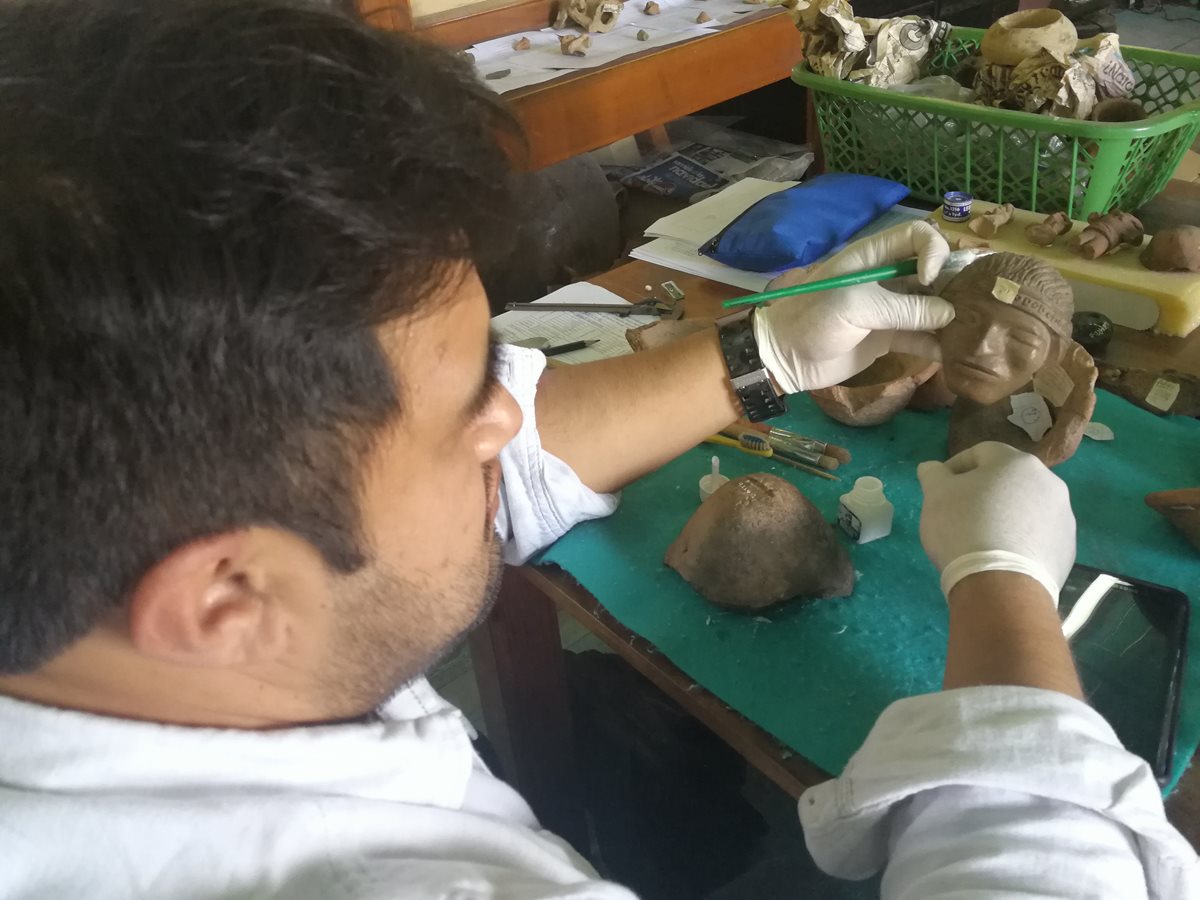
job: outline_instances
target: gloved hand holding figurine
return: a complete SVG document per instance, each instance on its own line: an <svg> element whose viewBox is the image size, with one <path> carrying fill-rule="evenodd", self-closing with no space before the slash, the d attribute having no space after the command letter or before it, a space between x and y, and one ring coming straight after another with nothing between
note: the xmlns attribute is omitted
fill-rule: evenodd
<svg viewBox="0 0 1200 900"><path fill-rule="evenodd" d="M754 328L761 360L785 394L833 386L866 369L873 361L893 350L933 359L940 358L938 344L931 332L946 326L954 317L953 307L939 297L897 293L875 282L780 300L756 311ZM950 253L944 237L929 223L919 221L895 227L850 245L819 266L816 272L800 268L783 274L770 284L770 288L785 287L805 280L845 274L917 257L919 281L926 286L934 281Z"/></svg>

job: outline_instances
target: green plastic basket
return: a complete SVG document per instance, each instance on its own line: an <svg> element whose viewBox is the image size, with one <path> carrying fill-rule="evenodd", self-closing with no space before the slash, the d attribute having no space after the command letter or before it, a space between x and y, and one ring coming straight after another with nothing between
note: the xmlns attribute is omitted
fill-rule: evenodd
<svg viewBox="0 0 1200 900"><path fill-rule="evenodd" d="M1060 118L903 94L817 75L800 65L793 71L793 80L812 91L827 168L890 178L908 186L914 197L938 204L947 191L966 191L983 200L1006 202L1035 211L1066 211L1073 219L1118 207L1133 210L1160 192L1200 130L1200 56L1136 48L1122 48L1137 80L1133 96L1150 114L1138 122L1100 123ZM961 60L975 53L984 33L982 29L955 28L944 50L933 59L929 74L951 74Z"/></svg>

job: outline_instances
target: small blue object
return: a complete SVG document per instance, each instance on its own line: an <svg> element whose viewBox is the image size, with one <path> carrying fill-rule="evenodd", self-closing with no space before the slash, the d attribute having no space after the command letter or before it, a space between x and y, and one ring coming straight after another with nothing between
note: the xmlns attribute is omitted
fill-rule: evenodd
<svg viewBox="0 0 1200 900"><path fill-rule="evenodd" d="M973 195L963 192L953 191L945 193L944 197L942 214L944 219L951 222L963 222L970 218L973 199Z"/></svg>
<svg viewBox="0 0 1200 900"><path fill-rule="evenodd" d="M873 176L842 173L827 173L795 187L772 194L754 204L699 249L702 254L730 266L754 272L776 272L816 261L908 196L910 189L898 183Z"/></svg>

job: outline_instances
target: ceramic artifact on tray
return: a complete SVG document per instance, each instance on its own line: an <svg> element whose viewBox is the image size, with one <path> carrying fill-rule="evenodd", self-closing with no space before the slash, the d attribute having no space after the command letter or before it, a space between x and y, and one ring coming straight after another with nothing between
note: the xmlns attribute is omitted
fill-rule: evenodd
<svg viewBox="0 0 1200 900"><path fill-rule="evenodd" d="M878 359L862 372L832 387L810 391L809 395L820 409L834 421L853 426L874 426L889 420L908 405L920 387L935 376L939 368L939 363L907 354L891 352Z"/></svg>
<svg viewBox="0 0 1200 900"><path fill-rule="evenodd" d="M1155 234L1147 247L1139 257L1141 263L1148 269L1170 272L1175 271L1200 272L1200 227L1192 225L1182 225L1164 229Z"/></svg>
<svg viewBox="0 0 1200 900"><path fill-rule="evenodd" d="M665 562L709 601L723 607L757 611L789 599L848 596L853 590L856 576L847 551L815 506L790 483L773 475L761 473L736 478L719 489L700 505L666 553Z"/></svg>
<svg viewBox="0 0 1200 900"><path fill-rule="evenodd" d="M970 221L968 226L970 230L980 237L985 239L994 237L1002 227L1010 222L1015 212L1015 207L1010 202L997 206L985 212L981 212Z"/></svg>
<svg viewBox="0 0 1200 900"><path fill-rule="evenodd" d="M1088 225L1070 241L1069 249L1087 259L1096 259L1104 255L1114 253L1126 247L1139 247L1144 239L1145 232L1141 222L1135 216L1115 208L1107 214L1091 213L1088 218Z"/></svg>
<svg viewBox="0 0 1200 900"><path fill-rule="evenodd" d="M1145 498L1146 504L1162 515L1186 537L1193 546L1200 550L1200 487L1161 491L1147 494Z"/></svg>
<svg viewBox="0 0 1200 900"><path fill-rule="evenodd" d="M1058 238L1070 231L1073 226L1071 219L1064 212L1055 212L1048 216L1043 222L1028 225L1025 229L1026 240L1039 246L1052 246Z"/></svg>
<svg viewBox="0 0 1200 900"><path fill-rule="evenodd" d="M971 263L942 290L942 296L956 307L956 318L939 334L946 385L957 397L951 412L948 452L952 455L984 441L996 440L1034 454L1051 467L1069 458L1077 448L1094 409L1096 369L1091 356L1071 339L1072 289L1054 267L1036 258L1012 253L996 253Z"/></svg>

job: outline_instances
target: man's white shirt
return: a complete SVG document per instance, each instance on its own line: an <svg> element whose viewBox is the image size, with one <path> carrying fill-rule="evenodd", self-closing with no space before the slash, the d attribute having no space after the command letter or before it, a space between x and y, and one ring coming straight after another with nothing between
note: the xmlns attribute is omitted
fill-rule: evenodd
<svg viewBox="0 0 1200 900"><path fill-rule="evenodd" d="M563 841L540 829L527 804L483 765L471 746L469 723L422 679L403 688L370 722L261 732L168 726L60 710L0 697L0 898L153 898L454 898L618 900L632 894L603 880ZM860 879L884 868L883 896L900 900L1021 897L1186 900L1200 896L1200 865L1190 846L1166 822L1157 788L1146 764L1122 749L1107 723L1086 705L1054 692L988 686L906 699L888 708L841 778L806 792L799 811L813 857L830 873ZM504 348L499 376L526 414L522 432L500 455L503 474L499 527L508 563L521 562L581 521L612 513L618 498L589 491L566 465L540 448L533 400L545 360L539 352Z"/></svg>

